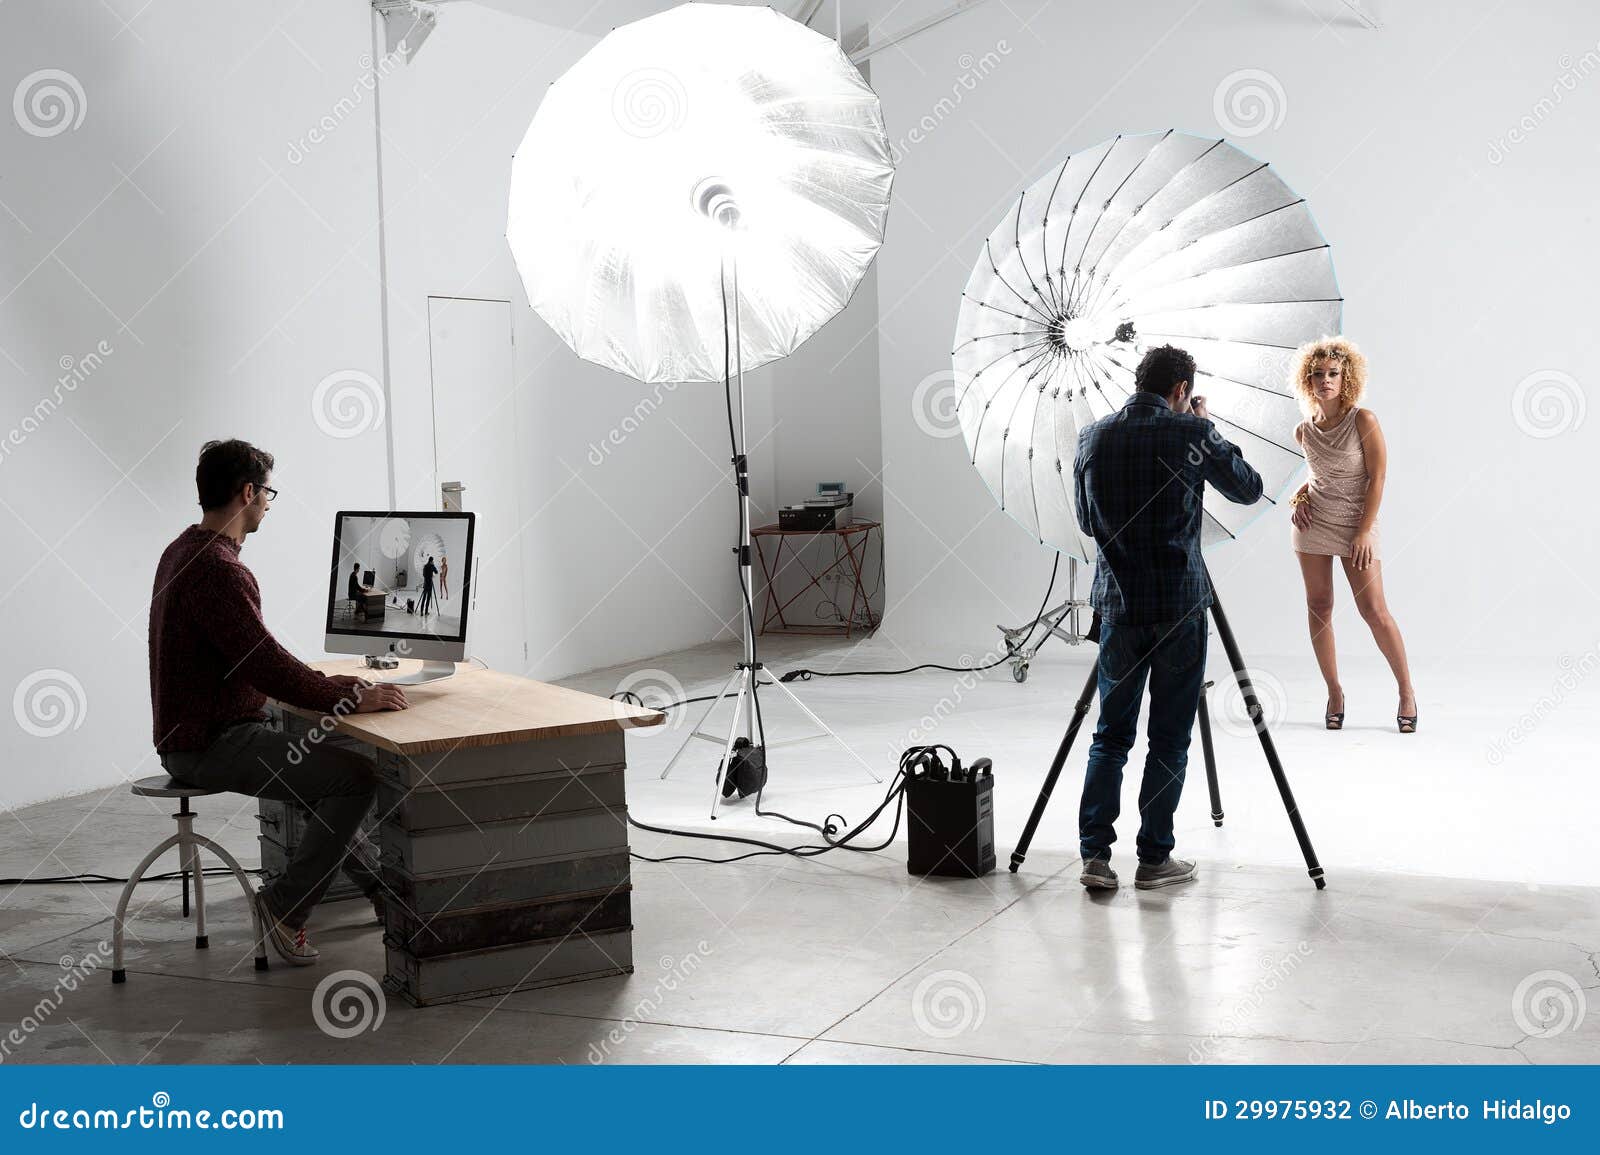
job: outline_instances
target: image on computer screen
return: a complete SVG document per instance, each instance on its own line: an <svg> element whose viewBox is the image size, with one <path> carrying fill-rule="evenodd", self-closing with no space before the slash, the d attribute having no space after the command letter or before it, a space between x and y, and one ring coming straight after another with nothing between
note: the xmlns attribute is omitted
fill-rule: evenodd
<svg viewBox="0 0 1600 1155"><path fill-rule="evenodd" d="M327 628L332 633L438 639L442 641L465 641L471 562L472 515L463 513L341 512L336 521Z"/></svg>

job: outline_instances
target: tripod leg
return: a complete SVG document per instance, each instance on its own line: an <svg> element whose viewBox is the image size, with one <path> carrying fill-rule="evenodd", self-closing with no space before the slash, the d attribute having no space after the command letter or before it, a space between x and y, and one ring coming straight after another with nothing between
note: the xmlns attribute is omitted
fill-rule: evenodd
<svg viewBox="0 0 1600 1155"><path fill-rule="evenodd" d="M1202 687L1198 704L1198 719L1207 778L1211 809L1211 816L1215 826L1222 827L1224 815L1222 810L1206 692L1214 683L1207 680Z"/></svg>
<svg viewBox="0 0 1600 1155"><path fill-rule="evenodd" d="M1265 755L1308 869L1308 873L1319 890L1325 888L1326 882L1265 721L1264 713L1255 692L1244 662L1219 601L1214 598L1211 610L1219 633Z"/></svg>
<svg viewBox="0 0 1600 1155"><path fill-rule="evenodd" d="M714 710L730 694L733 684L741 676L737 667L712 700L696 724L691 729L660 775L660 779L666 779L689 745L695 738Z"/></svg>
<svg viewBox="0 0 1600 1155"><path fill-rule="evenodd" d="M746 697L750 690L750 681L751 671L746 667L739 672L740 686L738 691L722 760L715 776L710 819L715 820L725 778L731 771L731 759L736 740L739 736L739 729L746 702Z"/></svg>
<svg viewBox="0 0 1600 1155"><path fill-rule="evenodd" d="M1019 842L1010 859L1010 871L1016 873L1024 860L1072 746L1095 695L1098 681L1098 658L1089 673L1083 689L1075 705L1071 721L1053 760Z"/></svg>

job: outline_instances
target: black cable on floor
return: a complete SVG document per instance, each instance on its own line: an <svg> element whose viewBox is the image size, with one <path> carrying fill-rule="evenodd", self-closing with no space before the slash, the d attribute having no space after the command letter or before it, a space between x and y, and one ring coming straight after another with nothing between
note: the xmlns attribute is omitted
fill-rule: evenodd
<svg viewBox="0 0 1600 1155"><path fill-rule="evenodd" d="M128 882L128 877L117 877L90 872L71 875L18 878L0 878L0 885L38 885L75 883L86 884L124 884ZM184 872L172 871L159 874L148 874L141 877L141 882L177 881L182 878ZM233 877L233 871L225 867L211 867L200 871L207 877ZM245 875L259 875L263 872L258 868L244 868ZM195 872L189 871L191 878Z"/></svg>

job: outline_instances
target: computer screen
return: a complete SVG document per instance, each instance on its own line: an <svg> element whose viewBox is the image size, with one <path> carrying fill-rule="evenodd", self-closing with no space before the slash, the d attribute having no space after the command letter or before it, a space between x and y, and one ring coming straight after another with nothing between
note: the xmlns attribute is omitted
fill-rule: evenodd
<svg viewBox="0 0 1600 1155"><path fill-rule="evenodd" d="M377 642L368 652L387 650L380 640L403 639L465 644L467 633L475 515L466 512L340 511L336 517L326 628L329 638L370 638Z"/></svg>

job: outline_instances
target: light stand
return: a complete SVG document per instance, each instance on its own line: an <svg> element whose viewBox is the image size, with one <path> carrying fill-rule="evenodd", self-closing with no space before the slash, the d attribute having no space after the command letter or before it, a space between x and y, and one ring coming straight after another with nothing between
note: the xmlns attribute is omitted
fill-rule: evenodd
<svg viewBox="0 0 1600 1155"><path fill-rule="evenodd" d="M763 666L756 653L753 601L749 481L745 414L746 406L740 338L738 274L737 256L730 243L721 274L725 359L731 358L725 387L738 398L736 428L731 397L729 403L729 428L740 515L739 544L732 548L737 558L741 593L742 645L740 661L661 773L661 779L666 779L694 739L723 742L723 754L715 777L710 816L715 821L726 777L733 769L736 745L743 739L746 749L764 758L765 749L830 736L862 766L875 783L883 779L781 681L760 682ZM821 732L767 744L756 692L762 684L777 687ZM731 234L737 232L740 212L729 188L721 182L709 180L697 186L693 198L695 209ZM701 730L717 706L730 695L736 699L726 738ZM764 782L764 761L760 773Z"/></svg>
<svg viewBox="0 0 1600 1155"><path fill-rule="evenodd" d="M1213 584L1212 616L1237 681L1308 870L1317 889L1324 889L1327 884L1268 729L1262 708ZM1050 767L1010 862L1010 871L1016 873L1024 860L1070 751L1097 690L1099 664L1095 662L1074 708L1070 723ZM1198 714L1214 826L1221 827L1223 817L1204 687L1201 692ZM1087 637L1098 642L1101 621L1096 613Z"/></svg>

